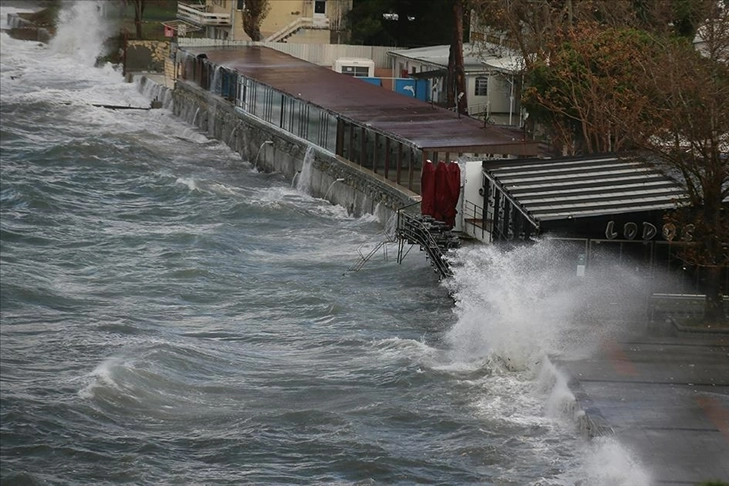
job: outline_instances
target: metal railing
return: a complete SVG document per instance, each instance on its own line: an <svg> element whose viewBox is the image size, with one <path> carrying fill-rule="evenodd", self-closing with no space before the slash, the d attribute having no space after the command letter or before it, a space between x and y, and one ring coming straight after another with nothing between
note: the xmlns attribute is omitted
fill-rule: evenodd
<svg viewBox="0 0 729 486"><path fill-rule="evenodd" d="M460 241L457 236L453 235L443 222L437 221L431 217L415 214L405 208L398 211L397 231L398 243L398 263L401 263L407 254L404 250L406 243L412 245L418 244L420 249L426 252L430 264L441 279L452 276L452 271L445 255L447 251L460 245Z"/></svg>
<svg viewBox="0 0 729 486"><path fill-rule="evenodd" d="M313 19L309 18L299 17L288 24L278 31L264 39L264 42L279 42L296 32L299 29L309 27L313 25Z"/></svg>
<svg viewBox="0 0 729 486"><path fill-rule="evenodd" d="M469 236L486 243L492 243L492 234L488 227L489 221L486 221L483 207L469 201L465 200L463 204L463 231Z"/></svg>
<svg viewBox="0 0 729 486"><path fill-rule="evenodd" d="M204 6L198 6L179 3L178 5L177 18L181 20L187 21L200 26L231 26L231 18L230 14L224 13L215 13L207 12Z"/></svg>

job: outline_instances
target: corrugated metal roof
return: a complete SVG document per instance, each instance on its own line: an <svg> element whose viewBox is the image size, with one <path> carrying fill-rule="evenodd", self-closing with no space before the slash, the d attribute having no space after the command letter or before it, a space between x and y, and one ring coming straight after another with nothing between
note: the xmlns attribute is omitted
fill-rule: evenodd
<svg viewBox="0 0 729 486"><path fill-rule="evenodd" d="M483 121L464 116L460 117L454 112L421 101L305 61L275 50L256 46L231 48L184 48L193 55L206 54L210 62L233 70L282 92L311 103L356 123L373 129L405 142L409 142L422 150L457 153L506 154L529 156L538 154L538 143L524 140L522 131L512 128L484 125Z"/></svg>
<svg viewBox="0 0 729 486"><path fill-rule="evenodd" d="M484 162L484 171L488 178L495 183L530 217L537 222L590 217L596 216L671 209L688 196L679 184L645 162L637 158L622 158L615 156L590 158L540 159L493 161Z"/></svg>
<svg viewBox="0 0 729 486"><path fill-rule="evenodd" d="M488 61L498 62L502 58L511 58L515 55L514 51L503 46L489 43L483 43L476 45L464 43L463 47L464 61L464 68L466 72L486 72L489 70L486 66ZM447 68L449 63L450 49L450 45L437 45L403 50L393 50L388 54L393 57L400 57L418 61L419 62Z"/></svg>

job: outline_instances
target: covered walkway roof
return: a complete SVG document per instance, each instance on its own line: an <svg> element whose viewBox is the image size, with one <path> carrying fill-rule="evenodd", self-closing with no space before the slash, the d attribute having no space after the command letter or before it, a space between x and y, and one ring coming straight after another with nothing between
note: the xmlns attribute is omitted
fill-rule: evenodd
<svg viewBox="0 0 729 486"><path fill-rule="evenodd" d="M465 116L459 117L456 113L334 71L328 68L316 65L275 50L258 46L229 48L184 48L193 55L205 54L211 63L230 69L291 96L318 106L347 120L372 129L406 143L410 143L424 151L459 153L492 154L506 154L522 156L537 156L539 144L533 141L524 141L522 132L516 129L486 125L481 121Z"/></svg>
<svg viewBox="0 0 729 486"><path fill-rule="evenodd" d="M507 160L503 162L484 161L484 174L518 206L522 212L536 223L550 221L671 209L686 199L686 193L679 184L637 157L624 158L609 155L600 157L580 158Z"/></svg>

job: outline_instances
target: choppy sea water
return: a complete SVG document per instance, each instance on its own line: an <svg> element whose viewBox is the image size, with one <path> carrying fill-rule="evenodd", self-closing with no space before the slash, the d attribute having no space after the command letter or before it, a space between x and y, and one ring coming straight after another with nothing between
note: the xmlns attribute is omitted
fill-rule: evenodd
<svg viewBox="0 0 729 486"><path fill-rule="evenodd" d="M358 258L386 238L385 230L371 217L353 218L344 209L304 193L278 174L264 174L223 145L174 117L169 110L113 111L92 104L148 106L151 101L112 66L94 67L90 61L101 46L80 40L84 25L101 24L94 2L80 2L64 13L57 39L48 46L0 36L0 152L0 286L0 477L2 484L349 484L646 485L648 478L617 443L583 441L576 430L572 395L547 357L566 350L565 342L584 350L577 331L565 324L580 297L571 291L553 292L554 278L530 261L548 262L550 257L541 246L506 254L490 248L467 248L456 256L456 276L442 284L416 250L396 265L393 248L379 253L358 272L347 271ZM0 8L3 22L10 8Z"/></svg>

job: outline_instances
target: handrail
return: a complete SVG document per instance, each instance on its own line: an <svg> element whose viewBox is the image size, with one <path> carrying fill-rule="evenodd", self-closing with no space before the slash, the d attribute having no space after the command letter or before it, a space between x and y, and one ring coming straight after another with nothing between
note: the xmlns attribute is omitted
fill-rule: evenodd
<svg viewBox="0 0 729 486"><path fill-rule="evenodd" d="M435 239L432 234L429 227L424 222L400 209L398 216L397 234L400 239L400 249L398 253L398 263L402 263L403 258L402 253L402 247L405 241L418 243L421 249L426 251L431 265L439 275L439 279L446 278L452 276L452 272L448 263L445 258L443 244L439 244Z"/></svg>
<svg viewBox="0 0 729 486"><path fill-rule="evenodd" d="M303 17L299 17L288 24L278 31L274 33L268 37L264 39L264 42L277 42L281 40L290 34L301 28L309 26L313 26L314 22L312 18Z"/></svg>
<svg viewBox="0 0 729 486"><path fill-rule="evenodd" d="M484 242L491 243L491 233L490 229L487 229L487 222L485 219L485 215L484 208L470 201L466 200L463 205L463 225L465 233ZM474 226L473 230L469 232L469 226ZM474 228L480 228L480 237L477 233L479 231Z"/></svg>
<svg viewBox="0 0 729 486"><path fill-rule="evenodd" d="M203 25L207 26L212 25L218 25L223 26L232 24L230 14L226 13L212 13L205 11L205 7L198 6L179 3L178 5L177 18L183 20L188 21L198 25Z"/></svg>

